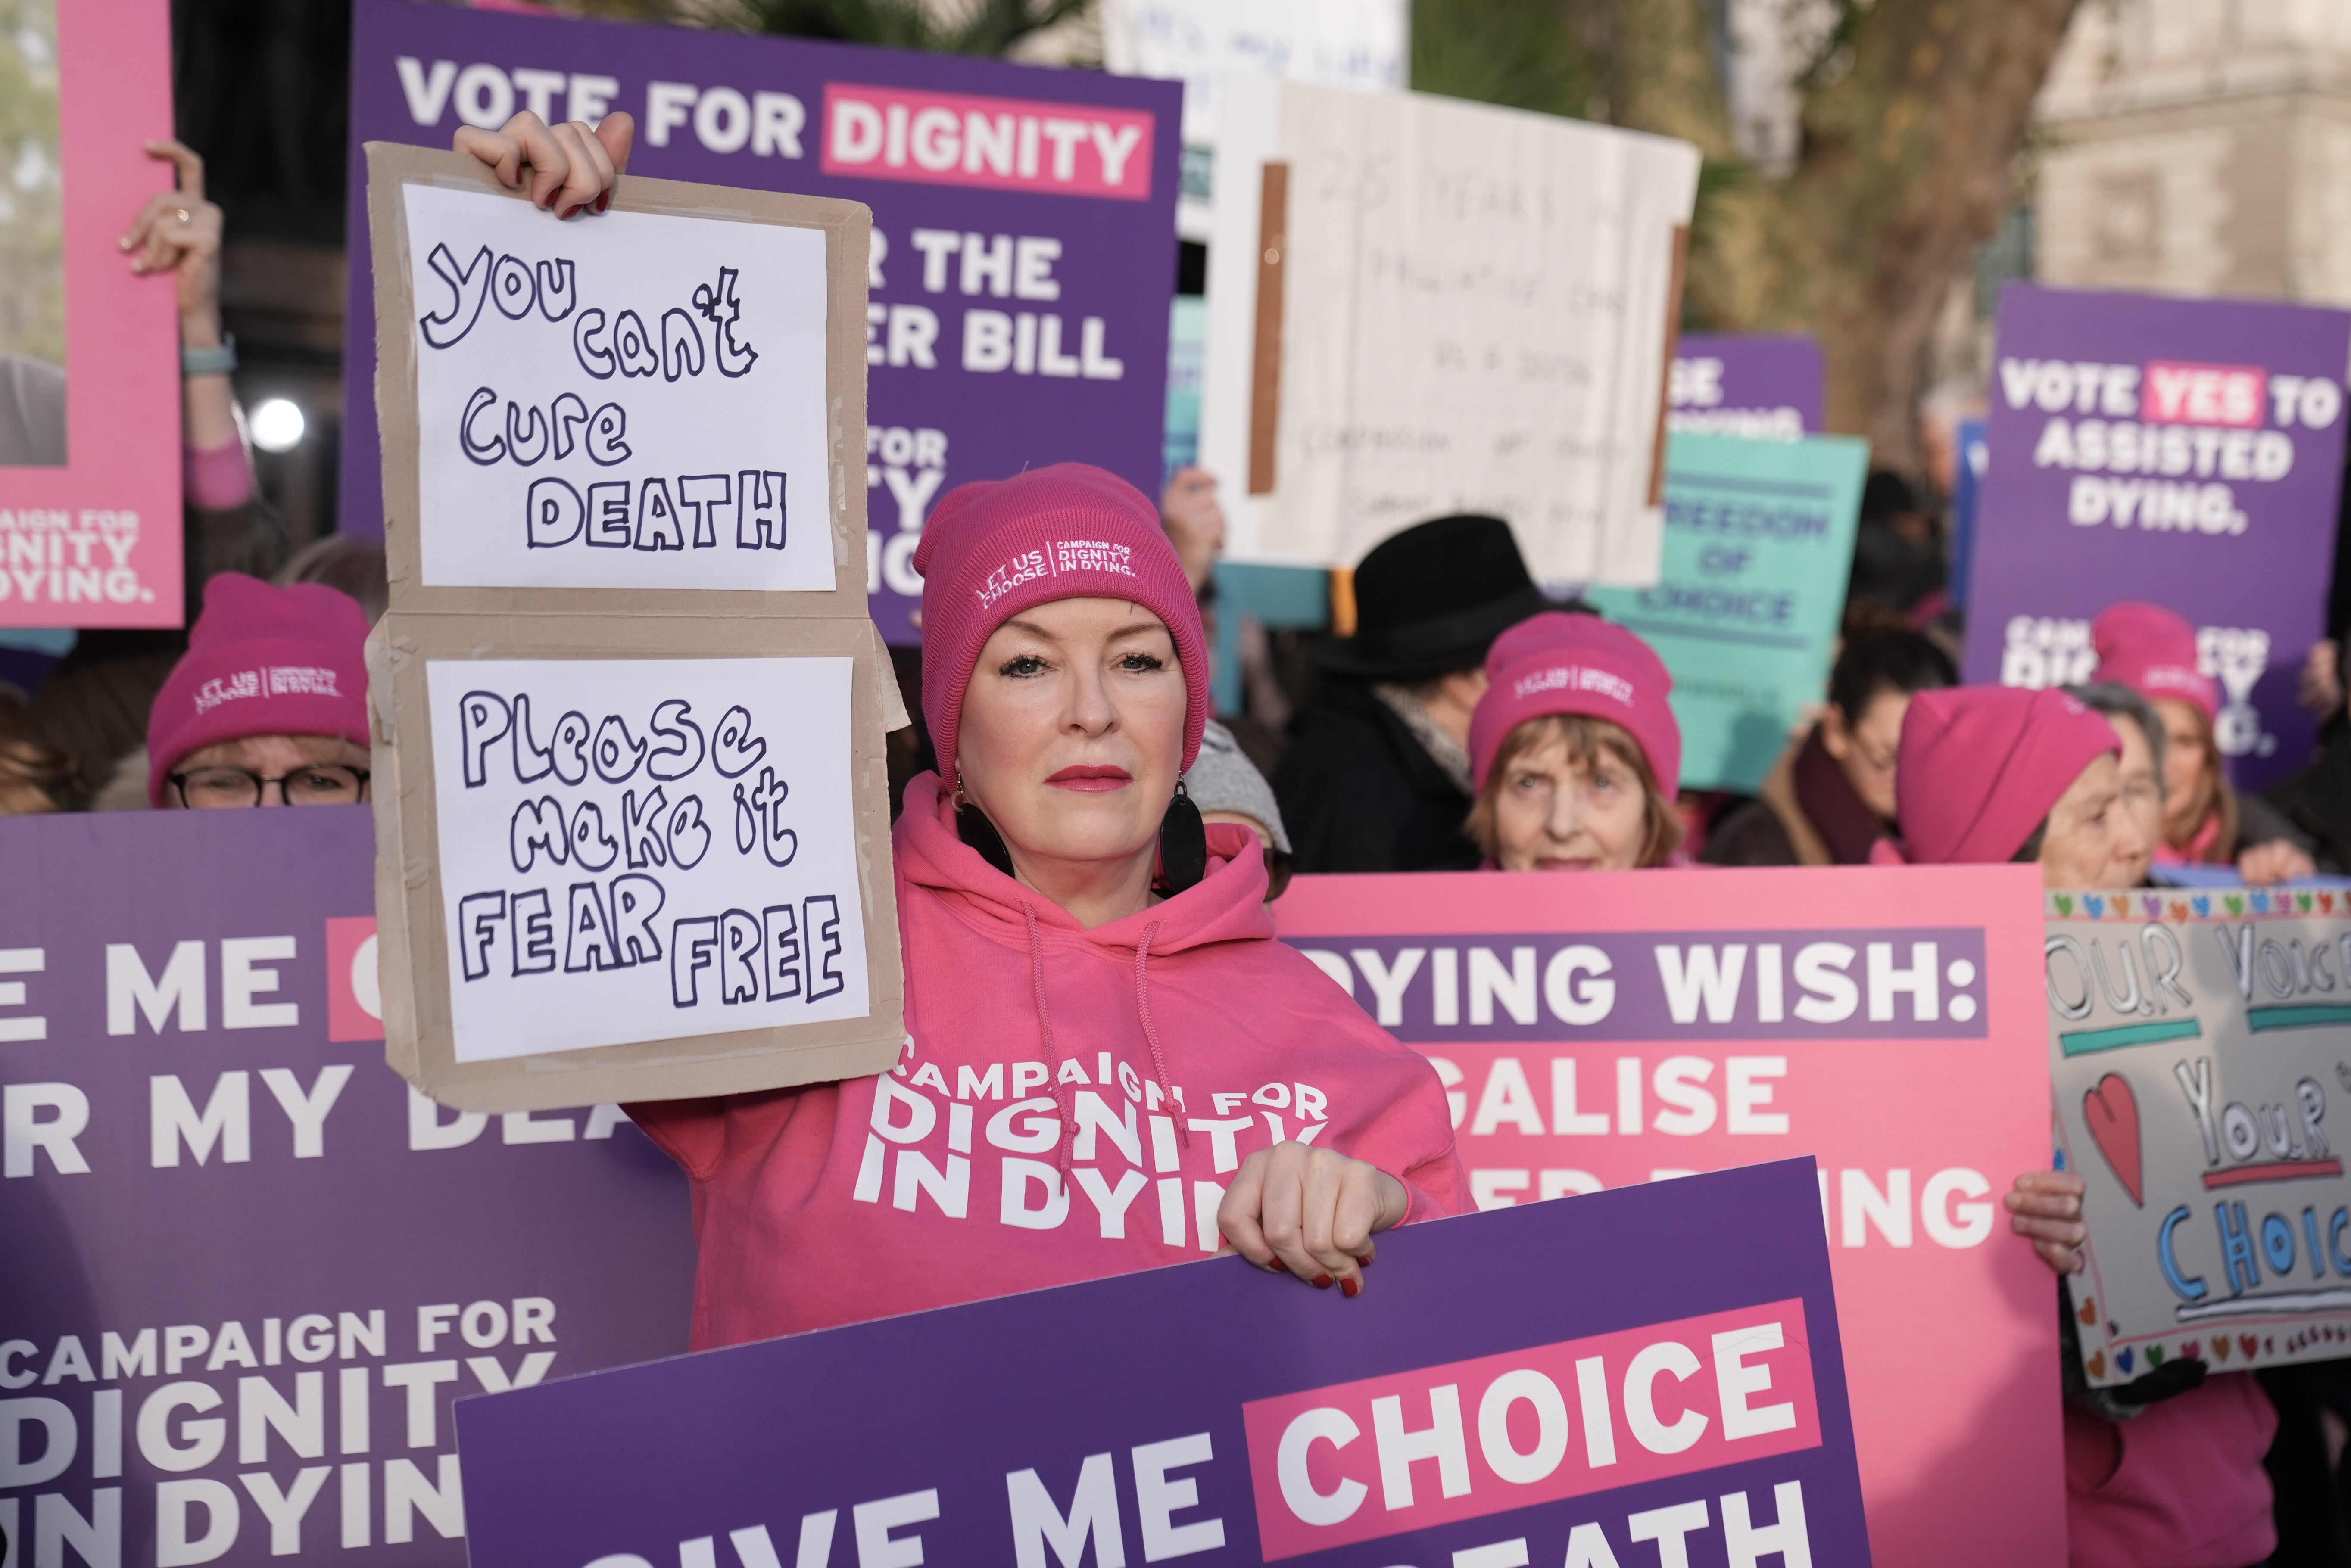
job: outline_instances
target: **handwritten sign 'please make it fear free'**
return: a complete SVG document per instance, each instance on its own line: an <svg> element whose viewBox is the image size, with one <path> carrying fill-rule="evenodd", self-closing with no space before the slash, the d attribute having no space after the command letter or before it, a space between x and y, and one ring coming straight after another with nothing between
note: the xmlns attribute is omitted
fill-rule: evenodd
<svg viewBox="0 0 2351 1568"><path fill-rule="evenodd" d="M417 296L414 325L423 581L433 586L831 589L836 578L828 522L824 395L826 238L819 230L615 211L592 218L593 236L504 197L413 183L402 191Z"/></svg>
<svg viewBox="0 0 2351 1568"><path fill-rule="evenodd" d="M862 1017L869 1012L848 756L835 739L850 727L852 660L840 659L438 661L429 666L455 1055L462 1063L734 1028Z"/></svg>

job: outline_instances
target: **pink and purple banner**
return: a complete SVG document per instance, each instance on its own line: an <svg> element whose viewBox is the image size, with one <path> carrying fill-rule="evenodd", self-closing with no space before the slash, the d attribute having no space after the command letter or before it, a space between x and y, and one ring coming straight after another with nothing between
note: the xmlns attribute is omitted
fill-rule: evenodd
<svg viewBox="0 0 2351 1568"><path fill-rule="evenodd" d="M1872 1542L1883 1561L2062 1565L2065 1551L2053 1276L2008 1230L1998 1199L2017 1173L2050 1164L2049 1097L2038 876L2030 867L1544 875L1465 874L1299 877L1275 909L1280 929L1389 1030L1429 1056L1448 1090L1460 1149L1479 1206L1498 1210L1803 1155L1818 1160L1817 1222L1827 1231Z"/></svg>
<svg viewBox="0 0 2351 1568"><path fill-rule="evenodd" d="M1989 453L1970 556L1966 671L1969 680L2037 687L2087 681L2096 666L2088 627L2101 608L2121 599L2147 599L2172 608L2197 628L2199 662L2223 693L2215 736L2241 788L2265 785L2308 763L2314 728L2294 701L2296 677L2309 646L2323 637L2345 452L2345 363L2351 348L2351 311L2277 303L2181 299L2008 284L2001 292L1990 400Z"/></svg>
<svg viewBox="0 0 2351 1568"><path fill-rule="evenodd" d="M921 581L911 562L930 509L957 484L1062 461L1092 462L1156 496L1161 483L1182 88L1175 83L703 28L632 26L392 0L358 0L352 60L350 253L341 506L342 530L370 536L382 530L381 472L373 400L375 330L359 147L371 140L446 148L459 125L495 128L523 109L553 121L628 110L639 127L630 171L660 178L860 200L875 214L868 280L867 584L873 617L892 644L915 645Z"/></svg>
<svg viewBox="0 0 2351 1568"><path fill-rule="evenodd" d="M460 1404L473 1567L914 1568L923 1563L1113 1568L1191 1557L1220 1564L1304 1560L1347 1568L1408 1563L1470 1568L1869 1562L1842 1371L1838 1321L1808 1161L1785 1162L1561 1204L1436 1221L1384 1234L1366 1293L1350 1301L1226 1257L722 1350Z"/></svg>
<svg viewBox="0 0 2351 1568"><path fill-rule="evenodd" d="M169 14L164 0L42 0L19 9L0 51L24 99L12 104L7 254L0 271L0 628L173 628L183 623L180 389L174 284L171 275L135 277L116 242L155 192L172 189L171 166L144 153L141 142L172 135Z"/></svg>
<svg viewBox="0 0 2351 1568"><path fill-rule="evenodd" d="M613 1106L503 1116L450 1113L416 1094L383 1064L372 910L373 831L365 807L321 809L29 816L0 826L0 1517L12 1566L328 1563L345 1568L464 1568L469 1505L450 1407L458 1396L674 1354L686 1344L695 1247L684 1178Z"/></svg>

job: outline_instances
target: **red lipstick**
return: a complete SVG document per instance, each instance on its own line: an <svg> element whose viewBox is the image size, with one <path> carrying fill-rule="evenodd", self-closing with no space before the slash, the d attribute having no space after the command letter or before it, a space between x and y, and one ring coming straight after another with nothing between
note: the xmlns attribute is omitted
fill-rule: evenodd
<svg viewBox="0 0 2351 1568"><path fill-rule="evenodd" d="M1045 783L1081 793L1110 793L1133 783L1132 775L1124 769L1113 765L1071 765L1050 776Z"/></svg>

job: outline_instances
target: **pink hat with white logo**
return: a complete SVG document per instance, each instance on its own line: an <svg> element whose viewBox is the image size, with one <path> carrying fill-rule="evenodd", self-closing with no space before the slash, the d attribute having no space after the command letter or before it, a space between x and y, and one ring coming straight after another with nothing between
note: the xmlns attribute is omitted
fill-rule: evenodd
<svg viewBox="0 0 2351 1568"><path fill-rule="evenodd" d="M2182 618L2163 607L2141 601L2122 601L2105 607L2092 623L2093 642L2100 659L2095 679L2123 684L2149 699L2170 698L2189 702L2201 711L2209 723L2216 718L2220 705L2217 683L2200 671L2195 628Z"/></svg>
<svg viewBox="0 0 2351 1568"><path fill-rule="evenodd" d="M1535 615L1507 630L1493 643L1484 665L1490 681L1471 719L1469 747L1477 785L1482 790L1489 770L1509 734L1526 720L1551 715L1583 715L1613 722L1629 732L1643 753L1660 790L1669 800L1677 792L1682 738L1668 700L1673 680L1655 651L1637 634L1592 615L1553 611Z"/></svg>
<svg viewBox="0 0 2351 1568"><path fill-rule="evenodd" d="M2059 691L1978 686L1923 691L1915 695L1903 722L1896 772L1897 815L1907 858L1918 864L1993 864L2008 862L2024 846L2057 802L2100 753L2119 753L2119 742L2106 718Z"/></svg>
<svg viewBox="0 0 2351 1568"><path fill-rule="evenodd" d="M1028 607L1061 599L1094 597L1129 600L1155 613L1169 629L1186 683L1187 701L1181 766L1192 767L1208 714L1209 688L1203 625L1196 600L1152 503L1125 481L1092 465L1062 462L1003 480L966 483L941 500L925 526L913 563L923 576L923 706L947 792L957 787L956 739L962 705L982 649L996 628Z"/></svg>
<svg viewBox="0 0 2351 1568"><path fill-rule="evenodd" d="M363 647L370 625L356 599L317 583L278 588L240 573L220 573L206 581L203 610L191 632L189 649L168 677L152 707L148 728L151 805L161 808L169 774L184 757L214 744L263 735L336 736L365 749L370 743Z"/></svg>

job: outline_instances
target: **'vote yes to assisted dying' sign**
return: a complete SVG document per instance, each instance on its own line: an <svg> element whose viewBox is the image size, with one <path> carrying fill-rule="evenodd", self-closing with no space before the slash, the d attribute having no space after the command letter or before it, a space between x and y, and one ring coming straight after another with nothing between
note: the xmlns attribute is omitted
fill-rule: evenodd
<svg viewBox="0 0 2351 1568"><path fill-rule="evenodd" d="M1416 1225L1384 1235L1369 1290L1350 1302L1227 1257L736 1347L460 1404L473 1568L896 1568L967 1563L1103 1568L1187 1559L1202 1568L1303 1559L1341 1568L1643 1568L1643 1564L1868 1563L1839 1355L1839 1337L1809 1162L1794 1161L1531 1209Z"/></svg>

